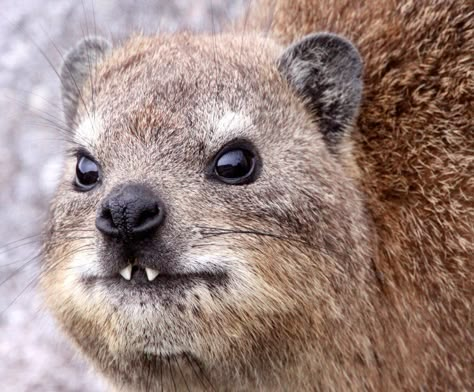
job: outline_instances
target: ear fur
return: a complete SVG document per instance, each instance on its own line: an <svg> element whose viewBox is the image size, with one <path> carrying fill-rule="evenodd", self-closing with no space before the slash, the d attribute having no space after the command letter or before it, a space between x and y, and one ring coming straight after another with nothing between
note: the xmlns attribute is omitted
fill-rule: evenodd
<svg viewBox="0 0 474 392"><path fill-rule="evenodd" d="M72 127L77 110L77 107L80 102L81 96L81 91L84 83L88 81L94 69L104 58L113 46L105 39L98 37L86 37L67 53L61 68L60 75L62 87L62 95L63 107L67 124Z"/></svg>
<svg viewBox="0 0 474 392"><path fill-rule="evenodd" d="M278 60L278 68L289 83L304 100L308 108L314 116L327 143L333 145L338 143L349 129L358 111L361 99L362 89L362 61L359 53L352 43L338 35L327 33L319 33L310 35L288 47Z"/></svg>

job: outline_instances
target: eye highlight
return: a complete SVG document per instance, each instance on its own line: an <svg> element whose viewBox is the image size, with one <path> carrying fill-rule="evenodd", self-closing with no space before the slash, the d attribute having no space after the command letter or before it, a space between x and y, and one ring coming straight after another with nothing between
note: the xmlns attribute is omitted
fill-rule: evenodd
<svg viewBox="0 0 474 392"><path fill-rule="evenodd" d="M76 189L80 191L88 191L93 189L97 184L99 180L99 167L96 162L86 156L82 155L78 157L76 168L76 176L75 181Z"/></svg>
<svg viewBox="0 0 474 392"><path fill-rule="evenodd" d="M214 163L214 171L215 177L226 184L239 185L253 181L256 163L256 158L254 153L248 149L240 147L236 147L229 149L227 149L220 153Z"/></svg>

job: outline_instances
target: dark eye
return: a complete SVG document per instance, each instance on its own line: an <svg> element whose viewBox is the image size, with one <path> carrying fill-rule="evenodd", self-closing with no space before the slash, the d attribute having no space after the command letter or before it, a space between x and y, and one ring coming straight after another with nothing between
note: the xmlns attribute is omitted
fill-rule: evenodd
<svg viewBox="0 0 474 392"><path fill-rule="evenodd" d="M76 178L75 182L78 189L82 191L86 191L90 190L95 187L99 179L99 167L94 161L84 156L78 157L76 168Z"/></svg>
<svg viewBox="0 0 474 392"><path fill-rule="evenodd" d="M237 148L236 149L228 150L221 154L217 159L215 163L215 173L218 179L226 183L236 185L250 182L255 169L255 156L252 152L245 149Z"/></svg>

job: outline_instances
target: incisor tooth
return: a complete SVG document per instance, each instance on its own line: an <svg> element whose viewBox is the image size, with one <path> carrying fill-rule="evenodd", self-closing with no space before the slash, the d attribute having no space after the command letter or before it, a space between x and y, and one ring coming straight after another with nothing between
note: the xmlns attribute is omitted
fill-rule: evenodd
<svg viewBox="0 0 474 392"><path fill-rule="evenodd" d="M145 268L145 270L147 277L150 282L154 280L159 274L159 271L149 268Z"/></svg>
<svg viewBox="0 0 474 392"><path fill-rule="evenodd" d="M131 278L132 271L132 267L130 263L128 266L123 269L119 272L122 277L127 280L130 280Z"/></svg>

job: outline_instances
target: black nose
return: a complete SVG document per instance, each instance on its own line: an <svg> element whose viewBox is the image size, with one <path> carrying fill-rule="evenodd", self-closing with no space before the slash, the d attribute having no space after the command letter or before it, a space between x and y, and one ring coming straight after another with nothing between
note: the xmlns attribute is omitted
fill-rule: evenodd
<svg viewBox="0 0 474 392"><path fill-rule="evenodd" d="M110 237L117 238L126 241L145 238L151 236L162 223L164 219L164 209L162 203L155 195L153 191L143 185L135 184L130 184L112 190L110 194L99 209L96 220L96 227L104 234Z"/></svg>

